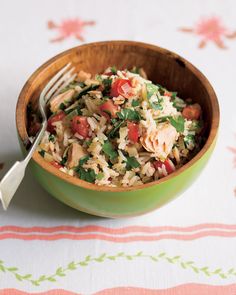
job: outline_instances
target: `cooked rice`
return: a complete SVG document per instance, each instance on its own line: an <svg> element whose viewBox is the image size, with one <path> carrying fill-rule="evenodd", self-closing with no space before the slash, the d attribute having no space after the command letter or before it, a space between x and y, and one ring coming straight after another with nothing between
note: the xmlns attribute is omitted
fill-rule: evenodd
<svg viewBox="0 0 236 295"><path fill-rule="evenodd" d="M177 96L175 92L168 91L162 86L153 84L147 77L143 69L134 68L133 72L126 70L116 70L112 67L105 70L103 74L93 76L83 71L79 72L76 79L52 99L48 106L53 112L48 120L48 127L40 143L38 151L46 160L63 172L86 181L94 183L100 186L123 187L135 186L150 182L166 176L182 166L193 157L196 152L200 149L202 141L201 131L203 126L200 106L183 100ZM70 149L73 144L78 144L82 154L73 154ZM68 155L69 151L76 160L69 163ZM71 167L72 163L78 164ZM171 138L169 132L173 133ZM79 93L83 90L83 95Z"/></svg>

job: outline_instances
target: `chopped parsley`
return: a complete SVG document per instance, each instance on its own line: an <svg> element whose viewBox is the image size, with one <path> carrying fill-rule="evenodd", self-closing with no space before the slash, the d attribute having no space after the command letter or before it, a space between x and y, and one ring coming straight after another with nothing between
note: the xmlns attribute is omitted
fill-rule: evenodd
<svg viewBox="0 0 236 295"><path fill-rule="evenodd" d="M163 105L162 104L163 100L162 98L158 99L157 97L157 99L153 101L149 101L151 107L155 110L161 110L163 109Z"/></svg>
<svg viewBox="0 0 236 295"><path fill-rule="evenodd" d="M37 152L40 154L44 159L45 154L45 150L41 150Z"/></svg>
<svg viewBox="0 0 236 295"><path fill-rule="evenodd" d="M131 102L132 107L136 107L140 105L139 101L137 100L132 100L132 104Z"/></svg>
<svg viewBox="0 0 236 295"><path fill-rule="evenodd" d="M61 165L65 166L66 163L68 158L67 156L68 155L64 156L60 162Z"/></svg>
<svg viewBox="0 0 236 295"><path fill-rule="evenodd" d="M91 145L92 141L92 140L88 140L84 142L86 146L90 147L89 146Z"/></svg>
<svg viewBox="0 0 236 295"><path fill-rule="evenodd" d="M170 121L168 120L172 117L170 116L163 116L156 119L157 124L158 123L162 123L168 121Z"/></svg>
<svg viewBox="0 0 236 295"><path fill-rule="evenodd" d="M49 141L54 142L55 142L55 135L51 134L49 134L49 138L48 136Z"/></svg>
<svg viewBox="0 0 236 295"><path fill-rule="evenodd" d="M117 73L117 68L114 66L113 65L110 69L113 75L116 75Z"/></svg>
<svg viewBox="0 0 236 295"><path fill-rule="evenodd" d="M137 161L135 157L132 157L126 156L126 168L127 170L131 170L131 169L140 167L140 163Z"/></svg>
<svg viewBox="0 0 236 295"><path fill-rule="evenodd" d="M108 96L110 93L112 81L113 80L109 77L110 78L107 78L102 81L104 88L103 93L102 91L103 96Z"/></svg>
<svg viewBox="0 0 236 295"><path fill-rule="evenodd" d="M175 127L176 131L180 133L184 132L184 125L185 121L183 117L181 116L176 117L178 118L172 118L174 117L169 118L169 120L172 126Z"/></svg>
<svg viewBox="0 0 236 295"><path fill-rule="evenodd" d="M188 135L184 137L184 142L186 147L190 150L192 150L195 146L195 136L190 134L188 134Z"/></svg>
<svg viewBox="0 0 236 295"><path fill-rule="evenodd" d="M79 93L75 94L74 99L78 99L77 100L82 97L82 96L86 94L90 91L95 90L100 86L96 84L92 84L92 85L87 86L82 89Z"/></svg>
<svg viewBox="0 0 236 295"><path fill-rule="evenodd" d="M83 167L79 166L76 168L76 172L77 172L80 179L91 183L94 183L96 178L96 175L94 170L90 168L86 170Z"/></svg>
<svg viewBox="0 0 236 295"><path fill-rule="evenodd" d="M119 112L117 112L117 115L120 119L125 121L126 120L135 121L139 121L141 120L141 116L137 111L130 109L123 109Z"/></svg>
<svg viewBox="0 0 236 295"><path fill-rule="evenodd" d="M130 72L135 74L139 74L139 72L140 68L136 67L133 67L130 71Z"/></svg>
<svg viewBox="0 0 236 295"><path fill-rule="evenodd" d="M59 106L60 111L61 110L64 110L66 107L67 106L63 103L62 102Z"/></svg>
<svg viewBox="0 0 236 295"><path fill-rule="evenodd" d="M96 179L99 180L103 179L104 175L105 174L100 172L96 175Z"/></svg>
<svg viewBox="0 0 236 295"><path fill-rule="evenodd" d="M109 141L105 141L102 147L103 152L108 156L110 160L113 160L117 158L118 156L118 154L114 149L112 145Z"/></svg>
<svg viewBox="0 0 236 295"><path fill-rule="evenodd" d="M79 160L79 166L81 166L86 163L89 159L90 157L87 155L83 157Z"/></svg>
<svg viewBox="0 0 236 295"><path fill-rule="evenodd" d="M91 183L94 183L96 178L96 175L94 170L90 168L88 169L83 168L82 165L86 163L88 161L89 157L88 154L80 159L79 164L75 169L76 172L81 180L84 180Z"/></svg>
<svg viewBox="0 0 236 295"><path fill-rule="evenodd" d="M177 92L172 92L171 94L171 98L174 99L176 98L177 94Z"/></svg>
<svg viewBox="0 0 236 295"><path fill-rule="evenodd" d="M163 108L162 104L163 100L162 98L158 98L158 94L159 88L158 86L151 83L146 83L147 97L149 101L150 106L155 110L162 110Z"/></svg>
<svg viewBox="0 0 236 295"><path fill-rule="evenodd" d="M122 125L124 122L122 119L121 121L117 121L114 125L113 129L111 129L107 135L109 139L115 138L117 134L119 129Z"/></svg>

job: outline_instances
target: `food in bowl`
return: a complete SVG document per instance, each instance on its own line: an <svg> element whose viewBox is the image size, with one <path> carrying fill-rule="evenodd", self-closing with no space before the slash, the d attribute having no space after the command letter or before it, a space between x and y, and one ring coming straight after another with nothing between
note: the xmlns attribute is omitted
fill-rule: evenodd
<svg viewBox="0 0 236 295"><path fill-rule="evenodd" d="M92 75L83 71L79 72L74 80L70 83L51 99L48 106L49 112L47 129L39 145L38 152L43 158L61 171L70 175L100 186L125 187L141 185L157 180L170 174L190 160L199 150L202 146L204 139L202 135L203 123L201 106L190 99L183 100L174 92L170 91L148 79L143 69L134 68L130 70L118 70L114 67L109 67L101 74ZM28 128L31 136L35 135L40 125L36 116L30 112L31 123Z"/></svg>

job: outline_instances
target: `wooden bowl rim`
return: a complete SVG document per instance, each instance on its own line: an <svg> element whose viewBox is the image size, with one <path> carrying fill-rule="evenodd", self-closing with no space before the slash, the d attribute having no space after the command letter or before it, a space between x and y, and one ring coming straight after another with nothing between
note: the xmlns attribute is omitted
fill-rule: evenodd
<svg viewBox="0 0 236 295"><path fill-rule="evenodd" d="M21 140L23 143L28 137L26 127L23 123L24 121L23 113L20 107L24 105L25 96L32 83L40 73L43 70L49 66L59 58L79 48L90 48L94 46L115 45L123 45L140 47L144 47L162 54L166 54L174 59L177 59L184 62L185 66L196 76L203 85L209 94L211 106L213 111L212 114L212 122L210 131L207 140L201 149L191 160L171 174L165 177L155 181L137 186L127 187L112 187L100 186L84 181L60 171L45 160L36 151L33 155L32 159L45 170L62 180L79 187L91 190L107 192L121 192L134 191L152 187L159 184L162 184L177 176L187 169L193 166L210 148L214 142L217 136L219 125L220 116L219 105L215 91L206 77L193 65L181 56L171 51L155 45L134 41L115 40L113 41L109 41L95 42L77 46L62 52L63 53L58 54L46 62L35 71L26 82L20 93L16 107L16 124L18 133Z"/></svg>

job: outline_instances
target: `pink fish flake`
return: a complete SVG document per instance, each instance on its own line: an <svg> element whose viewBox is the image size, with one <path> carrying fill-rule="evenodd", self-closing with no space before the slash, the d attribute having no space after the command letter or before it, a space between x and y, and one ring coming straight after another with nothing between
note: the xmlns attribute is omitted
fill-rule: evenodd
<svg viewBox="0 0 236 295"><path fill-rule="evenodd" d="M56 23L52 21L48 21L48 28L52 30L56 30L58 34L57 35L57 36L49 41L53 42L57 42L62 41L70 37L74 37L80 41L84 41L84 36L83 38L84 31L84 27L88 26L92 26L96 24L95 23L94 21L82 21L82 20L78 18L73 18L75 19L69 19L63 20L60 24L56 24Z"/></svg>
<svg viewBox="0 0 236 295"><path fill-rule="evenodd" d="M208 41L213 43L218 47L222 49L226 49L226 47L224 43L224 39L226 38L228 39L232 39L236 38L236 31L231 31L227 28L223 24L220 18L215 16L211 17L203 18L192 28L180 28L180 31L187 33L191 33L200 37L200 42L198 46L199 48L203 48L207 45Z"/></svg>

